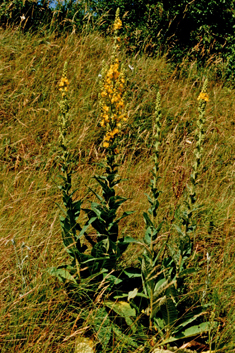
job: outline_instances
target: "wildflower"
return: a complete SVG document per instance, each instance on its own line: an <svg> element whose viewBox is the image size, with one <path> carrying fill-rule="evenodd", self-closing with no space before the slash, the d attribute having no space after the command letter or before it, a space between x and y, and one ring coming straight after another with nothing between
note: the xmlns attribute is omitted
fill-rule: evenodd
<svg viewBox="0 0 235 353"><path fill-rule="evenodd" d="M20 17L21 21L24 21L26 18L24 14L21 16Z"/></svg>
<svg viewBox="0 0 235 353"><path fill-rule="evenodd" d="M134 70L134 69L135 68L130 65L128 65L128 66L132 72Z"/></svg>
<svg viewBox="0 0 235 353"><path fill-rule="evenodd" d="M201 92L198 97L197 100L205 100L203 101L208 102L209 101L209 97L207 93L205 93Z"/></svg>
<svg viewBox="0 0 235 353"><path fill-rule="evenodd" d="M109 147L109 143L108 142L104 142L103 145L103 147L108 148Z"/></svg>
<svg viewBox="0 0 235 353"><path fill-rule="evenodd" d="M103 98L107 96L107 92L106 91L102 91L104 92L101 92L101 97L103 97Z"/></svg>
<svg viewBox="0 0 235 353"><path fill-rule="evenodd" d="M109 111L109 107L106 105L104 105L103 108L104 111L107 112Z"/></svg>

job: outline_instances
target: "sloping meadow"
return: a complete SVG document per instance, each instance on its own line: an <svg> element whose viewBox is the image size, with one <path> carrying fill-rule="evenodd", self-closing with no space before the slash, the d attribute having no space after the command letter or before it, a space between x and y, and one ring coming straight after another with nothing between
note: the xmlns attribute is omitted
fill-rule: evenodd
<svg viewBox="0 0 235 353"><path fill-rule="evenodd" d="M46 37L23 35L17 30L0 30L1 85L0 108L1 137L0 141L1 233L0 242L1 246L0 279L1 322L0 345L3 352L74 352L75 340L82 335L98 340L97 351L102 351L102 338L106 332L95 334L92 326L97 308L102 307L101 300L97 300L93 308L86 315L83 303L76 304L56 278L49 275L48 269L68 262L68 256L63 245L59 221L61 199L60 186L59 129L58 122L60 94L59 84L63 70L64 62L68 62L67 75L69 82L69 108L68 145L70 153L74 199L84 199L84 209L95 196L90 190L100 191L93 176L102 174L102 165L106 155L103 145L104 129L100 126L99 79L104 62L109 64L112 47L112 39L102 37L98 34L71 34L62 38L51 35ZM198 71L195 63L173 70L163 57L125 56L124 49L119 56L124 68L127 82L125 95L127 121L123 124L119 145L119 174L123 180L117 187L119 195L128 199L121 207L122 212L134 211L129 216L119 221L119 233L140 240L145 233L145 224L142 214L149 208L147 196L153 167L155 120L154 116L157 92L161 93L161 142L158 152L158 183L160 208L157 217L159 223L163 222L161 233L166 239L177 236L172 227L175 213L183 202L190 178L196 141L195 137L198 115L198 98L206 75L208 79L207 93L209 98L205 114L205 135L197 185L197 199L200 206L195 212L196 222L194 255L193 259L200 266L197 274L187 279L191 292L202 298L204 291L208 291L209 301L215 303L213 318L219 325L211 332L214 349L229 352L234 350L234 308L235 302L234 249L234 162L235 139L234 134L234 90L226 86L225 82L218 81L210 68ZM137 263L141 248L132 244L121 257L120 267L131 266ZM148 335L143 340L150 342L145 352L150 352L154 334ZM140 333L131 331L137 340ZM85 223L86 216L85 212L80 215ZM116 351L121 352L123 348L116 346ZM82 288L81 298L87 289ZM96 324L102 326L102 320Z"/></svg>

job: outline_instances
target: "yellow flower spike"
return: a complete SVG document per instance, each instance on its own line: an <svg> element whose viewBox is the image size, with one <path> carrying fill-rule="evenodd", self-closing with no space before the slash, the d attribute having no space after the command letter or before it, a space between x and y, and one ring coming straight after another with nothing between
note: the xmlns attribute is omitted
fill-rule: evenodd
<svg viewBox="0 0 235 353"><path fill-rule="evenodd" d="M116 31L122 28L122 22L119 17L119 13L120 13L119 7L116 12L116 14L113 28L114 30L115 31Z"/></svg>
<svg viewBox="0 0 235 353"><path fill-rule="evenodd" d="M104 138L103 143L103 147L107 148L111 146L114 148L109 150L110 153L117 154L114 151L118 142L116 139L119 136L121 128L121 121L125 115L124 116L124 111L125 79L123 67L121 67L120 62L117 56L117 52L118 48L116 44L120 42L120 37L118 37L116 32L115 34L113 50L111 58L111 62L110 66L103 70L102 76L102 80L100 84L100 106L101 110L100 119L100 126L107 128ZM117 10L114 26L114 30L116 31L122 27L122 23L119 17L119 10Z"/></svg>

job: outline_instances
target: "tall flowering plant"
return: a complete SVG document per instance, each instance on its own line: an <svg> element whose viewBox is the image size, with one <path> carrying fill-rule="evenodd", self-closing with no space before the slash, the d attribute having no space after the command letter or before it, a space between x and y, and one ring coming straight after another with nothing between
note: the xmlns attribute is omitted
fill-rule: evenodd
<svg viewBox="0 0 235 353"><path fill-rule="evenodd" d="M110 272L117 269L117 261L126 249L128 245L124 238L119 237L119 220L133 212L125 212L120 215L118 211L120 207L127 199L116 194L116 186L122 181L118 176L118 148L122 122L126 121L124 98L125 94L125 83L124 72L118 59L118 52L120 39L118 36L118 31L121 27L121 21L119 17L119 11L117 11L116 18L114 24L114 43L110 66L102 71L102 79L100 83L100 94L99 98L100 106L100 125L104 130L104 134L103 147L106 155L104 163L105 173L94 177L103 190L100 196L96 191L92 190L97 199L97 202L92 202L90 208L81 208L83 200L73 201L74 191L71 191L72 186L71 177L70 159L68 145L67 135L69 123L69 102L67 94L68 90L69 82L67 78L67 63L65 64L62 77L59 83L59 89L61 93L59 124L59 130L60 134L59 139L61 151L60 156L62 174L60 176L64 182L59 187L62 191L64 207L65 207L64 215L60 217L63 240L66 250L72 258L72 262L68 265L63 265L58 268L49 271L62 280L67 280L76 284L80 283L82 279L91 277L92 283L99 281L101 276L107 276ZM82 209L87 215L88 219L83 227L77 222ZM122 281L113 275L109 278L115 283ZM90 227L94 228L96 232L94 236L89 236Z"/></svg>
<svg viewBox="0 0 235 353"><path fill-rule="evenodd" d="M126 198L116 195L116 191L115 187L122 181L118 176L118 166L117 159L119 152L119 138L121 134L122 123L127 120L125 112L125 82L124 71L118 58L118 54L120 39L118 32L122 25L119 15L119 10L117 10L114 25L114 43L110 66L102 69L99 100L100 104L100 125L104 130L103 146L105 150L106 157L104 163L105 171L104 175L96 175L95 178L103 190L101 196L94 192L99 203L93 201L90 209L85 209L89 219L97 233L97 241L92 251L92 255L97 259L94 262L94 270L96 271L101 268L109 270L116 268L117 260L126 249L127 245L123 238L119 238L118 222L132 212L125 212L119 216L117 214L119 208L126 200Z"/></svg>

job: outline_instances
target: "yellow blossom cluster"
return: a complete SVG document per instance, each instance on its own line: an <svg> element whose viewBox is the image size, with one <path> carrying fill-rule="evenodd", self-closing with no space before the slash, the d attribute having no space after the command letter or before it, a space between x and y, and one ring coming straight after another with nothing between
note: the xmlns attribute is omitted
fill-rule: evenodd
<svg viewBox="0 0 235 353"><path fill-rule="evenodd" d="M209 101L209 97L207 93L205 93L201 92L198 97L197 100L205 100L203 101L208 102Z"/></svg>
<svg viewBox="0 0 235 353"><path fill-rule="evenodd" d="M107 148L113 143L116 137L120 134L121 124L122 121L126 121L126 115L124 111L125 106L124 102L125 86L125 80L123 71L120 67L120 64L118 58L115 58L104 76L101 86L100 100L101 106L101 120L100 124L102 127L106 127L106 134L104 138L103 146Z"/></svg>
<svg viewBox="0 0 235 353"><path fill-rule="evenodd" d="M115 22L114 23L114 31L121 29L122 25L122 20L121 22L120 18L116 18Z"/></svg>
<svg viewBox="0 0 235 353"><path fill-rule="evenodd" d="M60 86L59 91L63 92L62 93L62 97L66 96L65 95L65 92L69 91L68 90L69 81L68 80L66 75L63 75L59 83L59 88Z"/></svg>

